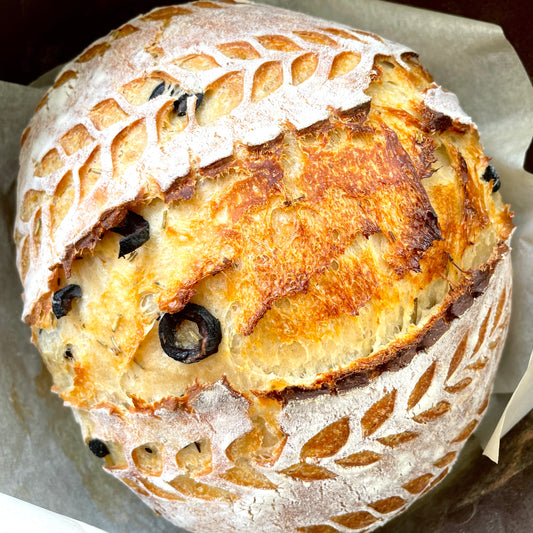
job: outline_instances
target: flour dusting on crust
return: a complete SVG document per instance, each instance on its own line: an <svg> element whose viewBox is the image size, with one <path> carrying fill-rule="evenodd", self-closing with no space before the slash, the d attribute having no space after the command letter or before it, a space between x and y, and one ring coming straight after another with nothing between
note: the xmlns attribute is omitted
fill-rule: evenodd
<svg viewBox="0 0 533 533"><path fill-rule="evenodd" d="M18 197L20 204L28 191L40 191L52 198L62 179L71 171L76 193L71 208L58 227L53 227L49 204L43 203L40 214L40 245L34 238L36 219L17 220L16 227L20 240L27 240L30 259L23 281L25 292L23 317L27 320L39 298L48 292L52 269L64 260L68 249L97 226L103 215L142 196L150 196L156 188L162 193L194 167L205 167L232 154L236 143L254 146L272 140L290 125L299 130L325 119L333 112L356 108L369 100L365 92L372 79L374 60L378 55L391 56L404 65L401 55L410 51L407 47L355 30L306 15L277 8L246 3L210 2L163 8L134 19L116 31L97 41L76 59L65 66L31 122L22 147ZM199 125L194 108L194 98L187 98L187 126L163 145L156 124L158 113L177 97L169 91L156 98L133 103L124 87L140 78L162 79L176 88L177 94L202 94L228 73L234 73L242 81L241 100L232 110L211 124ZM125 128L137 126L144 131L146 142L142 156L120 176L113 167L113 143ZM261 99L253 98L254 77L261 66L273 64L281 67L282 83L275 91ZM291 69L294 61L306 54L314 54L318 61L315 72L303 83L293 84ZM105 103L116 106L119 120L105 128L91 120L91 112ZM346 52L360 56L359 64L351 71L336 77L330 76L335 59ZM86 192L79 174L98 148L98 178ZM208 58L213 68L189 70L186 59L195 56ZM251 52L244 60L242 51L230 54L222 45L244 42ZM83 130L83 138L65 149L64 135ZM43 159L52 162L44 172L38 169Z"/></svg>
<svg viewBox="0 0 533 533"><path fill-rule="evenodd" d="M472 124L472 119L463 111L455 94L445 90L441 86L437 86L426 91L424 98L425 105L433 111L450 117L452 120L456 120L463 124Z"/></svg>

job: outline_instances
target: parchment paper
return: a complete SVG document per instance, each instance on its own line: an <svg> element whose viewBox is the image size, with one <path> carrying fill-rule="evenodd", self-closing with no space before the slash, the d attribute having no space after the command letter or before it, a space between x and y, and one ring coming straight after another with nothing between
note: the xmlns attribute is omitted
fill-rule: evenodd
<svg viewBox="0 0 533 533"><path fill-rule="evenodd" d="M533 260L533 176L522 170L524 155L533 134L533 88L519 59L498 26L374 0L337 0L331 3L320 0L266 0L272 4L280 5L351 25L409 45L420 54L421 60L438 82L458 95L462 106L478 125L486 151L502 178L502 194L514 209L517 228L513 238L514 286L511 328L489 413L477 434L482 441L488 440L508 399L520 384L501 426L505 427L533 408L533 396L524 392L533 389L533 370L525 376L533 343L533 290L531 265ZM10 495L88 523L113 533L177 532L181 531L157 516L124 486L101 470L101 462L87 451L73 417L57 396L50 393L51 379L29 339L29 330L21 321L21 287L15 265L12 237L20 136L44 90L0 82L0 283L0 340L0 396L3 407L0 419L0 491ZM435 505L429 494L426 505Z"/></svg>

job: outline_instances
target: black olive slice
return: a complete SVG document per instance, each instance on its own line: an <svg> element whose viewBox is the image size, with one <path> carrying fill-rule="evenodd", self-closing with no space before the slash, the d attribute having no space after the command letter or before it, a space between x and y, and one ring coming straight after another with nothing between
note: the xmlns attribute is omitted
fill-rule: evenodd
<svg viewBox="0 0 533 533"><path fill-rule="evenodd" d="M58 319L67 315L72 307L72 300L76 298L80 298L82 294L80 285L70 284L54 293L52 297L52 310L54 314Z"/></svg>
<svg viewBox="0 0 533 533"><path fill-rule="evenodd" d="M483 174L482 179L487 182L493 182L492 192L494 193L500 189L501 183L500 176L492 165L488 165Z"/></svg>
<svg viewBox="0 0 533 533"><path fill-rule="evenodd" d="M187 112L187 99L192 96L196 96L197 101L196 102L196 110L200 106L203 100L204 95L201 93L197 93L193 94L183 93L178 99L174 101L173 106L174 110L178 116L185 116Z"/></svg>
<svg viewBox="0 0 533 533"><path fill-rule="evenodd" d="M178 116L185 116L187 111L187 99L189 95L185 93L181 95L178 99L174 101L173 106L174 110Z"/></svg>
<svg viewBox="0 0 533 533"><path fill-rule="evenodd" d="M160 83L153 89L153 90L149 97L149 101L159 96L165 92L166 86L165 82L164 81Z"/></svg>
<svg viewBox="0 0 533 533"><path fill-rule="evenodd" d="M202 103L203 102L204 94L202 93L195 93L195 95L197 99L195 108L198 109Z"/></svg>
<svg viewBox="0 0 533 533"><path fill-rule="evenodd" d="M208 310L201 306L193 303L188 303L182 310L174 314L164 314L159 323L159 336L162 348L167 355L177 361L188 364L197 362L217 352L220 343L222 338L220 323ZM185 320L189 320L197 324L199 332L202 337L195 347L185 347L177 345L176 338L176 331L178 327Z"/></svg>
<svg viewBox="0 0 533 533"><path fill-rule="evenodd" d="M106 456L110 453L108 448L105 443L98 439L91 439L87 444L91 452L97 457L102 458Z"/></svg>
<svg viewBox="0 0 533 533"><path fill-rule="evenodd" d="M119 225L112 229L112 231L123 236L123 237L119 242L119 258L120 258L134 251L148 241L150 237L148 221L138 214L129 210L126 216Z"/></svg>

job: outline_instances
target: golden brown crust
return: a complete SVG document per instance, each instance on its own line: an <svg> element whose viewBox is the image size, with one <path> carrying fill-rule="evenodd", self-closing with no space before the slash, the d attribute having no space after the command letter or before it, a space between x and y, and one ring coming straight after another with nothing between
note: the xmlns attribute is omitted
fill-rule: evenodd
<svg viewBox="0 0 533 533"><path fill-rule="evenodd" d="M192 530L286 532L376 527L440 481L482 415L506 333L510 306L510 241L512 213L484 177L489 160L483 153L476 128L452 95L436 85L412 52L381 37L275 9L231 2L194 2L184 7L168 6L138 18L94 44L66 68L42 102L22 142L20 204L15 233L26 294L25 317L33 327L33 338L54 378L54 390L75 410L87 442L96 437L108 451L105 467L166 517ZM63 308L62 293L51 294L74 284L76 297ZM187 315L168 332L169 316L187 307ZM202 347L204 358L185 359L195 345ZM94 70L112 74L95 87ZM215 348L203 351L209 326ZM190 317L203 306L202 320ZM200 30L203 49L194 47Z"/></svg>
<svg viewBox="0 0 533 533"><path fill-rule="evenodd" d="M404 69L391 57L380 57L376 64L376 75L368 90L372 102L332 116L299 132L290 126L273 140L255 147L236 146L234 155L190 172L166 192L166 205L150 195L161 193L148 188L136 200L105 213L92 232L67 249L63 271L56 271L54 288L60 288L76 264L76 278L90 279L95 259L100 258L115 293L87 294L90 313L79 317L81 326L109 351L83 358L85 380L64 376L67 384L61 395L73 405L89 406L97 400L83 394L101 380L126 393L125 402L156 402L167 394L160 390L142 394L126 391L123 383L146 365L141 361L167 357L148 353L144 346L153 345L154 334L147 336L148 318L138 313L134 300L149 292L157 303L158 312L176 313L192 300L203 305L204 292L211 294L204 302L212 306L215 289L219 313L233 305L224 333L226 351L217 354L177 386L182 395L194 378L206 383L226 376L237 389L277 395L342 388L366 383L382 366L407 363L412 354L443 332L450 313L461 314L469 304L471 279L490 255L491 249L508 238L512 226L509 210L492 200L489 187L479 178L487 163L473 125L428 134L419 90L430 85L426 73L415 64L411 70ZM124 259L111 260L113 241L107 230L118 224L129 208L150 217L150 224L158 226L145 247L150 252L131 259L136 266L127 283L122 272ZM340 360L339 371L317 347L345 320L379 338L354 349L358 356ZM315 378L298 380L300 359L282 361L290 369L266 381L259 375L271 375L269 345L317 351ZM442 305L418 326L417 298L438 283ZM121 316L113 315L116 297L124 301L129 319L105 341L101 323L112 324ZM407 318L383 334L378 331L395 305L411 316L413 330L406 334ZM50 295L43 302L40 326L56 326L49 318ZM411 97L396 108L396 94L388 92L392 83ZM259 377L243 378L242 369L249 373L250 364ZM236 354L233 350L234 337L244 346ZM71 321L67 318L57 324L60 330ZM392 282L403 289L391 294ZM106 359L112 370L103 372ZM248 353L255 353L253 364ZM81 252L83 259L73 262Z"/></svg>
<svg viewBox="0 0 533 533"><path fill-rule="evenodd" d="M449 328L452 321L460 318L462 314L472 306L474 299L482 295L496 266L509 251L506 241L502 241L496 248L496 252L488 263L483 264L482 268L468 272L462 284L451 291L440 311L432 317L425 327L418 331L409 339L404 339L399 343L392 343L385 349L375 353L370 357L358 359L348 368L323 374L310 386L290 386L279 390L263 391L251 391L258 397L274 398L283 403L296 399L308 398L321 394L336 394L345 390L367 386L373 380L380 376L382 372L396 371L408 365L417 352L426 350L435 344L438 340Z"/></svg>

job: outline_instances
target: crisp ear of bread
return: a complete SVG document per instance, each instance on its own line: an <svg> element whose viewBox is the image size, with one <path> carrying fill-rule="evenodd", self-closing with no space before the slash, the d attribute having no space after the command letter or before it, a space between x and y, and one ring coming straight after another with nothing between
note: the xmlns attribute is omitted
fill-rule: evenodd
<svg viewBox="0 0 533 533"><path fill-rule="evenodd" d="M24 316L54 380L54 389L75 411L90 449L106 460L106 467L168 519L194 531L350 531L378 527L442 479L485 408L507 328L511 290L509 247L512 215L496 191L500 180L483 152L475 125L459 106L456 97L437 86L411 50L372 34L286 10L246 2L200 2L157 9L134 19L95 43L65 67L37 110L22 139L18 213L15 228L19 268L25 291Z"/></svg>

